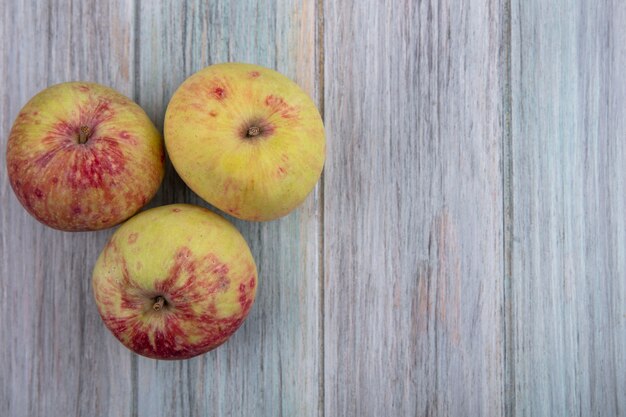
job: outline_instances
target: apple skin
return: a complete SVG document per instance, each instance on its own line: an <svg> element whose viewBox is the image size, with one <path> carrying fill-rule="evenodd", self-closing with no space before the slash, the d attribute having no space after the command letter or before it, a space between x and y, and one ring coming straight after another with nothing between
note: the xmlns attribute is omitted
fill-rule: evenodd
<svg viewBox="0 0 626 417"><path fill-rule="evenodd" d="M7 146L6 160L10 184L24 208L39 221L53 228L68 231L97 230L114 226L134 214L152 198L162 181L164 172L164 153L162 137L144 111L133 101L112 89L95 83L69 82L52 86L35 95L21 110L11 130Z"/></svg>
<svg viewBox="0 0 626 417"><path fill-rule="evenodd" d="M128 220L114 233L97 260L92 277L94 295L99 312L106 326L125 346L138 354L155 359L187 359L204 353L224 343L240 326L248 314L255 298L257 279L256 265L245 240L232 224L220 216L206 209L194 205L176 204L146 210ZM159 297L163 298L164 304L155 310Z"/></svg>
<svg viewBox="0 0 626 417"><path fill-rule="evenodd" d="M174 167L185 183L204 200L233 216L244 220L267 221L284 216L302 203L320 178L325 158L325 136L322 118L309 96L296 84L278 72L260 66L238 63L211 65L189 77L176 91L167 108L164 126L165 145Z"/></svg>

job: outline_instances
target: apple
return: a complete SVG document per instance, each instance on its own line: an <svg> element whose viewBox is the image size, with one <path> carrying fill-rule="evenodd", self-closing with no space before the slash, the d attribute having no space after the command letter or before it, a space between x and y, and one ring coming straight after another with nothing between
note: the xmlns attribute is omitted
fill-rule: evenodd
<svg viewBox="0 0 626 417"><path fill-rule="evenodd" d="M236 63L224 63L210 66L192 75L177 89L167 108L164 125L165 144L174 168L188 186L203 199L225 212L240 219L262 221L275 219L285 215L302 203L320 178L325 158L325 135L322 119L314 104L307 94L288 78L273 70L255 65Z"/></svg>
<svg viewBox="0 0 626 417"><path fill-rule="evenodd" d="M21 110L10 132L6 156L9 181L20 202L28 212L41 222L53 228L69 231L96 230L111 227L130 217L149 201L157 191L164 175L164 153L162 137L144 111L133 101L112 89L95 83L69 82L52 86L35 95Z"/></svg>
<svg viewBox="0 0 626 417"><path fill-rule="evenodd" d="M127 347L138 354L155 359L186 359L206 352L225 342L240 326L248 314L254 301L257 283L256 265L245 240L232 224L220 216L204 208L183 203L150 209L133 217L122 225L112 236L97 260L93 273L93 290L98 310L107 328Z"/></svg>

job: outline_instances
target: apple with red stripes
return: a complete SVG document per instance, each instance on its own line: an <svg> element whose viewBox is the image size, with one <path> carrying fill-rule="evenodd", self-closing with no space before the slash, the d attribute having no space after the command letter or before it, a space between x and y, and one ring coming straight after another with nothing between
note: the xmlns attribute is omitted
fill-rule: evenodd
<svg viewBox="0 0 626 417"><path fill-rule="evenodd" d="M144 111L130 99L110 88L98 84L85 82L68 82L50 87L35 95L20 111L10 133L7 146L6 160L10 184L23 207L39 221L53 228L68 231L98 230L116 225L134 214L151 199L159 187L164 175L164 151L162 137Z"/></svg>
<svg viewBox="0 0 626 417"><path fill-rule="evenodd" d="M99 312L107 328L128 348L140 355L156 359L186 359L208 352L225 342L242 324L249 312L255 299L257 283L257 268L246 241L232 224L220 216L204 208L183 204L158 207L142 212L126 222L115 232L98 258L92 277L94 295Z"/></svg>

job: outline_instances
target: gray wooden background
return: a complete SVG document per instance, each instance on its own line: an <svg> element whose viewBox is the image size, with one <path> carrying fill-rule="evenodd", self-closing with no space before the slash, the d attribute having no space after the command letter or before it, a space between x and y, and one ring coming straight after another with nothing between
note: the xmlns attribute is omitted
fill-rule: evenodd
<svg viewBox="0 0 626 417"><path fill-rule="evenodd" d="M147 0L71 1L3 0L0 4L0 142L2 153L0 176L0 416L600 416L626 416L626 24L626 1L460 0L415 0L151 1ZM160 362L138 357L121 346L102 326L91 296L90 273L99 252L112 230L95 233L61 233L40 225L20 207L8 183L3 157L9 129L21 106L40 89L61 81L88 80L110 85L138 101L161 129L166 104L183 79L208 64L240 60L272 67L295 79L318 103L327 128L328 154L323 178L304 206L281 220L268 223L235 222L252 247L261 274L258 298L249 319L227 344L202 357L180 362ZM169 168L163 186L151 206L177 202L202 203Z"/></svg>

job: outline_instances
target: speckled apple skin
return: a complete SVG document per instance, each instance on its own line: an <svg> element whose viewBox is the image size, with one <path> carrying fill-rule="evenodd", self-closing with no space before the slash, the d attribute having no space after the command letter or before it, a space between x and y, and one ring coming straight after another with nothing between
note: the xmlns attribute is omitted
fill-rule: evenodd
<svg viewBox="0 0 626 417"><path fill-rule="evenodd" d="M95 83L71 82L51 86L32 98L20 111L10 133L7 146L6 161L10 183L19 200L28 212L41 222L53 228L69 231L96 230L111 227L130 217L149 201L157 191L164 175L164 151L162 138L144 111L133 101L112 89ZM78 143L81 126L89 129L86 143Z"/></svg>
<svg viewBox="0 0 626 417"><path fill-rule="evenodd" d="M211 65L189 77L174 94L166 111L164 131L166 148L176 170L187 185L203 199L227 213L240 219L262 221L271 220L284 216L302 203L320 178L325 159L325 134L322 120L315 105L307 94L296 84L278 72L255 65L236 63ZM252 126L261 127L261 135L246 138L246 129Z"/></svg>
<svg viewBox="0 0 626 417"><path fill-rule="evenodd" d="M257 283L256 265L245 240L232 224L217 214L197 206L179 204L159 207L142 212L126 222L115 232L98 258L93 274L93 290L99 312L106 326L126 347L143 356L158 359L185 359L202 354L222 344L240 327L250 310L255 298ZM155 299L160 296L167 301L160 311L153 310Z"/></svg>

